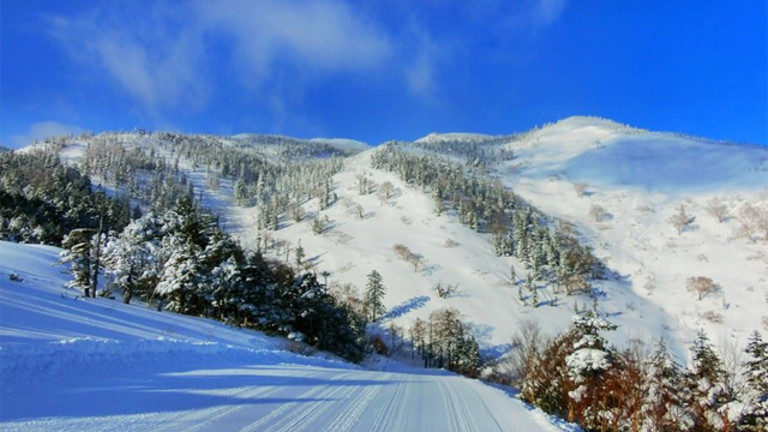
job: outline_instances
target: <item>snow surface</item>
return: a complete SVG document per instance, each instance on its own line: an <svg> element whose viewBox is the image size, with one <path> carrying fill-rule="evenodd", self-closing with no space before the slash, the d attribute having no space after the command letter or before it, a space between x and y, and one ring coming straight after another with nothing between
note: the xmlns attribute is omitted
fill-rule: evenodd
<svg viewBox="0 0 768 432"><path fill-rule="evenodd" d="M420 143L437 143L447 141L466 141L468 142L485 140L493 137L492 135L488 135L475 133L437 133L433 132L424 137L418 139L413 142Z"/></svg>
<svg viewBox="0 0 768 432"><path fill-rule="evenodd" d="M629 314L641 304L654 304L668 319L660 336L671 337L679 343L688 345L699 329L705 329L719 349L743 349L748 335L755 330L768 331L768 256L765 242L753 243L738 235L740 209L747 204L768 209L768 148L716 142L698 138L637 130L606 120L587 117L573 117L538 130L505 146L515 151L517 158L494 168L494 174L526 199L549 214L574 223L581 236L622 280L624 286L643 300L616 299L614 306ZM718 292L701 300L686 289L686 279L697 276L711 277L720 287ZM668 220L682 205L695 220L679 235ZM715 197L723 199L730 216L721 223L706 211L707 202ZM602 206L610 216L597 222L589 214L592 205ZM579 197L573 186L580 182L586 183L586 193ZM612 320L623 327L621 320Z"/></svg>
<svg viewBox="0 0 768 432"><path fill-rule="evenodd" d="M764 242L753 243L738 235L740 209L748 204L768 209L768 149L637 129L608 120L591 117L573 117L511 138L500 147L514 151L516 158L489 165L490 173L534 205L553 216L573 223L582 241L592 246L614 275L595 284L603 293L598 306L620 329L606 336L621 347L629 339L665 338L680 360L686 361L688 345L700 328L706 330L718 348L730 345L741 351L752 330L768 331L768 252ZM519 301L517 287L508 278L510 264L515 266L520 284L527 274L515 258L493 256L489 234L479 234L459 224L454 211L436 217L429 192L409 186L393 174L371 169L369 159L375 148L346 159L344 170L333 178L339 201L321 214L329 216L332 229L320 236L311 233L311 218L318 209L315 201L306 204L307 218L299 224L283 219L279 230L269 234L275 240L297 245L300 240L310 262L319 271L330 271L329 282L350 283L363 290L367 274L375 269L382 275L387 292L384 302L390 311L381 326L393 323L405 327L443 307L456 307L471 324L485 355L496 356L505 351L521 320L534 319L551 335L568 327L575 311L592 305L587 296L561 297L556 306L548 306L555 297L550 288L539 285L539 307L533 308ZM183 160L180 165L203 196L204 205L223 215L227 226L247 246L255 247L258 232L255 208L235 207L231 194L231 181L222 179L219 191L208 191L204 171ZM359 196L355 182L357 174L365 174L378 185L389 180L397 189L394 197L382 203L375 194ZM687 277L710 276L721 289L699 301L686 287ZM723 198L731 216L721 223L705 212L706 203L714 197ZM417 271L394 254L393 245L403 244L425 261ZM695 220L679 235L668 220L683 205ZM488 139L480 134L432 134L419 141ZM458 295L440 299L433 289L437 283L459 285ZM64 148L64 158L74 163L83 145ZM590 215L591 206L602 205L608 216L597 222ZM587 191L580 197L573 187L582 181ZM356 205L363 206L363 219L356 214ZM270 253L285 260L285 254L274 249Z"/></svg>
<svg viewBox="0 0 768 432"><path fill-rule="evenodd" d="M633 338L649 343L662 336L680 360L686 362L689 345L700 328L706 330L719 349L743 349L748 335L755 330L768 331L768 253L763 242L753 243L737 235L739 209L748 204L768 209L768 149L643 130L595 117L572 117L515 137L501 147L515 151L514 160L489 165L490 173L546 213L574 224L581 240L592 246L613 273L608 280L595 282L601 292L598 309L620 328L607 337L620 347ZM331 272L330 280L352 284L363 290L368 272L378 270L388 291L384 301L390 312L382 326L394 323L408 329L416 318L427 318L433 310L454 306L471 323L484 353L492 356L505 351L521 320L534 319L551 335L566 329L575 310L591 306L589 297L560 297L556 307L549 306L555 295L549 287L539 286L540 305L535 309L519 302L517 288L508 278L511 263L517 270L519 285L526 275L522 264L513 258L493 256L489 234L479 234L459 224L454 211L435 216L430 193L403 183L395 174L372 169L369 162L373 149L347 159L345 169L333 178L339 202L321 213L330 217L332 228L320 237L312 233L309 220L317 208L315 203L307 204L308 218L303 222L282 221L281 229L269 235L295 246L299 240L316 269ZM365 174L377 184L390 181L397 190L394 197L383 204L375 194L359 196L355 182L358 174ZM245 245L255 245L255 208L234 210L233 218L241 220L239 234ZM711 277L721 289L699 301L686 287L686 279L697 276ZM423 257L424 263L417 271L395 256L393 245L402 244ZM706 203L714 197L723 198L731 217L721 223L706 212ZM668 220L683 204L694 221L679 235ZM444 300L433 291L436 284L458 284L460 294ZM484 138L475 134L432 134L421 140ZM591 206L602 206L608 215L599 221L590 216ZM580 197L573 186L582 181L587 191ZM363 219L355 213L357 204L364 209Z"/></svg>
<svg viewBox="0 0 768 432"><path fill-rule="evenodd" d="M106 298L82 299L77 291L62 288L69 277L57 263L59 248L0 242L0 430L102 430L168 430L318 431L423 430L427 431L508 430L543 431L578 430L523 404L505 391L439 370L409 368L389 362L373 370L365 370L329 357L304 357L285 350L285 340L265 336L257 332L229 327L214 321L152 310L141 304L127 305ZM22 281L10 281L11 274L21 277Z"/></svg>

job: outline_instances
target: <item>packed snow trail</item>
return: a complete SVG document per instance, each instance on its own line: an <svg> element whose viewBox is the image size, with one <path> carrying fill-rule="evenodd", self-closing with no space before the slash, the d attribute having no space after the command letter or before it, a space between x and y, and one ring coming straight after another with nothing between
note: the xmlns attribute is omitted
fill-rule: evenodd
<svg viewBox="0 0 768 432"><path fill-rule="evenodd" d="M285 340L266 336L258 332L234 328L215 321L153 310L143 305L125 305L105 298L81 299L76 291L62 288L69 278L56 263L59 248L15 244L0 241L0 431L79 431L220 431L224 430L263 431L556 431L573 426L553 424L547 416L496 388L439 370L388 365L386 371L369 371L333 358L306 357L287 351Z"/></svg>
<svg viewBox="0 0 768 432"><path fill-rule="evenodd" d="M0 426L1 430L92 430L219 431L223 430L261 431L519 431L557 430L541 413L530 410L501 391L472 380L432 370L423 373L381 372L281 364L269 365L260 364L211 369L200 369L89 379L81 376L76 380L52 381L25 388L14 395L4 393Z"/></svg>

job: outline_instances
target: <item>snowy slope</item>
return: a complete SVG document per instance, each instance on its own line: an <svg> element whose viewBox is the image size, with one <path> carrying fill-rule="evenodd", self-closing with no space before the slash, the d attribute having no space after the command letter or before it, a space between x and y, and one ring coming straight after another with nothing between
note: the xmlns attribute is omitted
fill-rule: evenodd
<svg viewBox="0 0 768 432"><path fill-rule="evenodd" d="M268 338L257 332L231 328L213 321L151 310L141 305L126 305L110 299L79 299L75 291L61 288L68 279L61 266L56 265L59 249L0 242L0 430L161 430L336 431L359 430L523 430L538 431L575 430L568 425L554 425L543 413L529 408L502 391L441 371L391 367L372 372L329 358L303 357L287 351L281 339ZM22 280L11 281L12 274Z"/></svg>
<svg viewBox="0 0 768 432"><path fill-rule="evenodd" d="M442 151L460 144L514 152L515 158L495 160L488 164L488 172L545 213L574 223L581 237L618 277L597 284L606 293L599 306L621 328L610 337L619 344L631 338L666 338L684 361L688 344L697 330L704 328L718 345L734 344L740 349L751 330L768 330L768 253L763 242L752 243L738 235L739 213L747 204L768 210L768 149L716 142L704 139L640 130L608 120L590 117L574 117L521 134L498 137L478 134L432 134L417 141L416 152ZM375 269L382 274L388 291L384 302L391 312L382 326L394 323L406 328L417 318L424 318L441 307L457 307L472 326L485 353L498 354L505 349L521 320L534 318L551 334L567 327L577 302L580 309L592 301L584 297L562 298L559 306L533 308L523 305L508 278L510 264L515 264L520 280L526 276L516 259L493 256L488 235L475 233L460 224L452 211L436 217L429 194L401 182L395 175L370 168L371 149L347 159L344 170L334 177L334 189L340 200L323 213L332 220L331 230L320 236L313 234L309 225L318 203L307 203L308 219L297 224L283 217L280 230L268 235L295 247L300 241L316 270L330 272L330 281L352 284L362 290L368 273ZM222 179L219 191L208 190L205 170L182 159L180 165L197 190L204 190L203 205L222 214L227 228L235 232L245 245L255 246L257 238L267 235L256 230L257 209L235 207L231 194L231 181ZM365 174L377 184L389 181L398 189L393 198L383 204L375 194L359 196L355 183L357 174ZM686 289L686 279L696 276L710 276L722 289L700 301ZM393 245L402 244L423 257L424 265L416 271L395 256ZM695 221L679 236L668 220L682 204ZM722 198L732 216L721 223L704 210L712 197ZM439 298L433 288L437 284L459 284L459 295L446 299ZM75 162L84 147L83 143L64 148L63 158ZM255 134L224 138L248 143L271 138ZM594 205L603 207L607 215L598 222L589 214ZM542 302L553 299L551 289L541 286ZM585 193L579 196L573 187L580 182L586 185ZM281 247L268 252L285 260ZM363 208L364 218L357 216L357 205ZM451 160L460 161L461 155L451 154ZM339 140L320 140L321 145Z"/></svg>
<svg viewBox="0 0 768 432"><path fill-rule="evenodd" d="M768 259L765 242L753 243L738 235L740 210L747 204L768 210L768 148L715 142L702 139L636 130L607 120L584 117L573 117L543 128L505 146L516 152L517 158L494 168L496 175L523 197L548 213L575 223L582 235L611 268L624 277L630 289L645 301L658 305L671 319L667 326L679 341L687 343L698 329L705 329L721 348L728 343L742 349L746 336L754 330L768 331ZM695 276L711 277L720 287L719 292L699 300L686 289L686 279ZM694 221L686 230L679 235L668 220L683 205ZM707 203L715 197L722 199L731 216L721 223L706 211ZM593 205L602 206L609 215L597 222L589 213ZM573 186L581 181L586 185L586 193L579 197Z"/></svg>
<svg viewBox="0 0 768 432"><path fill-rule="evenodd" d="M495 257L490 244L490 235L477 233L460 224L454 212L447 212L440 216L435 215L429 194L405 184L394 174L370 168L370 151L349 159L345 170L334 177L338 203L321 213L330 217L332 228L321 236L311 231L311 217L300 223L285 221L284 228L269 234L275 239L295 245L300 241L308 257L318 270L331 272L330 279L364 289L367 274L376 269L382 276L387 292L384 302L390 312L381 323L386 329L392 322L408 330L416 318L427 319L432 311L447 307L458 309L473 329L484 353L493 356L505 351L522 320L535 319L550 334L557 334L570 324L576 301L583 310L591 301L586 296L560 297L559 305L533 308L520 302L517 289L509 280L509 265L514 264L518 272L518 279L524 279L523 264L511 257ZM645 301L626 287L626 282L608 282L602 284L609 297L600 307L622 328L611 337L618 344L634 336L649 339L662 335L672 338L667 329L672 324L669 317L653 303ZM388 202L382 202L376 194L358 195L355 177L364 172L378 184L388 181L394 185L396 192ZM264 234L246 227L254 221L255 208L241 210L246 229L239 234L245 245L255 245L256 237ZM423 264L415 272L413 266L398 258L392 248L399 243L422 256ZM434 288L439 283L458 286L458 294L445 299L439 297ZM556 297L551 288L541 285L539 292L543 304ZM360 218L355 208L362 205L364 216ZM673 348L681 353L685 350L672 342ZM307 209L310 214L318 209L310 204ZM634 304L634 310L627 310L625 304Z"/></svg>

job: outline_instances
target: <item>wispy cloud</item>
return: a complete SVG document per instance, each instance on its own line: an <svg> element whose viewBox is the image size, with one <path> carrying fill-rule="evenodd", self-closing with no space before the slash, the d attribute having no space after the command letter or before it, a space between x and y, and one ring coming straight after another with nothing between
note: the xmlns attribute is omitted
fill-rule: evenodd
<svg viewBox="0 0 768 432"><path fill-rule="evenodd" d="M273 0L254 1L240 0L227 0L218 2L198 1L194 4L197 18L203 29L228 38L232 41L238 67L244 67L250 84L268 79L278 65L291 65L296 68L306 68L314 72L343 71L363 71L378 67L392 55L393 48L386 32L344 3L330 0L288 2Z"/></svg>
<svg viewBox="0 0 768 432"><path fill-rule="evenodd" d="M78 126L62 123L55 121L44 121L42 122L33 123L25 134L11 136L9 140L12 147L20 148L49 137L62 135L79 134L85 130Z"/></svg>
<svg viewBox="0 0 768 432"><path fill-rule="evenodd" d="M548 26L557 20L561 15L565 9L568 0L538 0L532 7L531 14L535 21L539 25Z"/></svg>
<svg viewBox="0 0 768 432"><path fill-rule="evenodd" d="M299 110L305 94L331 77L354 75L358 83L364 81L368 85L400 86L402 91L428 102L438 101L451 73L447 68L454 66L485 40L502 40L537 32L557 21L565 9L567 0L527 0L511 3L500 0L481 0L469 3L455 1L396 4L384 0L363 6L359 3L345 0L178 0L171 5L165 2L112 3L108 6L96 6L78 15L49 17L50 33L95 81L111 84L128 96L133 103L128 108L159 124L179 113L198 113L207 108L218 92L238 90L251 99L263 101L276 119ZM454 24L445 20L452 16L466 16L467 21Z"/></svg>
<svg viewBox="0 0 768 432"><path fill-rule="evenodd" d="M94 67L105 73L107 78L117 84L145 109L155 112L182 107L194 109L205 104L208 96L208 88L204 79L206 66L201 55L203 49L202 42L196 32L172 26L169 22L172 17L159 10L150 11L144 20L133 18L128 14L117 14L113 11L96 9L75 17L55 17L51 19L51 33L85 68Z"/></svg>
<svg viewBox="0 0 768 432"><path fill-rule="evenodd" d="M267 92L280 67L305 72L304 77L323 73L367 71L381 66L392 54L392 45L385 31L343 2L331 0L309 1L264 1L228 0L214 2L191 0L175 3L173 8L155 4L140 13L97 8L74 17L54 17L50 19L51 34L85 67L96 67L109 80L121 88L144 109L156 114L169 110L195 110L205 106L215 85L212 78L213 70L228 67L239 74L242 85L250 91ZM230 65L213 64L221 59L221 52L212 52L215 48L231 54Z"/></svg>

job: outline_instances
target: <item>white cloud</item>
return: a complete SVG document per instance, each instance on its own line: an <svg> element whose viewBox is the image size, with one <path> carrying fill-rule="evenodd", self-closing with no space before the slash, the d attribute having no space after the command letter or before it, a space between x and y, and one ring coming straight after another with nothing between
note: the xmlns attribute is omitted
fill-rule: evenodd
<svg viewBox="0 0 768 432"><path fill-rule="evenodd" d="M412 94L428 97L432 96L435 89L433 65L432 59L427 55L423 55L417 57L413 64L405 68L405 77L408 88Z"/></svg>
<svg viewBox="0 0 768 432"><path fill-rule="evenodd" d="M200 1L195 2L196 16L204 29L229 37L232 42L238 66L246 68L244 75L251 86L269 79L277 66L289 64L295 68L312 72L347 71L365 71L382 65L392 55L392 47L386 32L369 21L344 3L332 0L296 1L263 0L258 1L227 0L214 2Z"/></svg>
<svg viewBox="0 0 768 432"><path fill-rule="evenodd" d="M317 73L367 71L382 66L392 53L392 46L386 33L346 4L336 0L302 1L262 0L258 1L226 0L214 2L190 0L176 3L171 8L161 3L147 6L145 10L118 10L97 8L75 17L55 17L50 20L51 33L84 68L96 68L153 116L160 117L165 110L181 110L194 111L205 106L215 85L211 77L214 68L228 67L238 72L242 84L253 92L268 92L262 86L279 80L279 67L299 71L311 82ZM225 54L231 54L235 57L230 65L212 64L222 58L221 48Z"/></svg>
<svg viewBox="0 0 768 432"><path fill-rule="evenodd" d="M567 0L538 0L534 6L532 12L533 16L538 24L546 26L551 24L558 19L563 12L567 4Z"/></svg>
<svg viewBox="0 0 768 432"><path fill-rule="evenodd" d="M111 80L119 85L144 108L156 113L164 109L182 107L195 109L204 105L208 96L208 88L204 81L205 65L201 58L202 42L195 33L181 29L169 32L168 19L161 11L150 11L143 21L94 10L74 18L57 17L52 20L51 32L64 46L72 56L81 62L84 68L98 67Z"/></svg>
<svg viewBox="0 0 768 432"><path fill-rule="evenodd" d="M83 133L84 129L78 126L66 124L55 121L44 121L31 124L27 134L11 136L9 140L12 146L16 148L20 148L49 137Z"/></svg>

